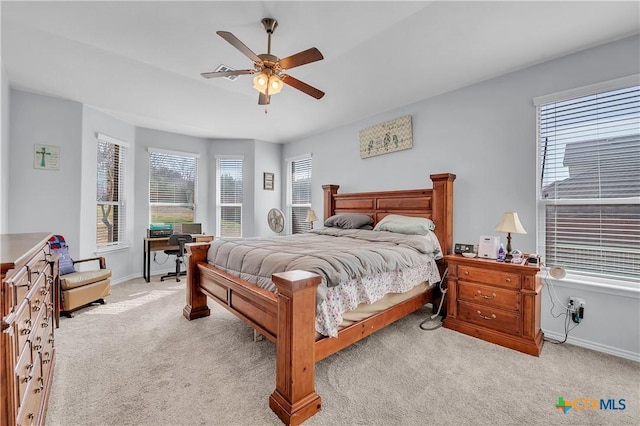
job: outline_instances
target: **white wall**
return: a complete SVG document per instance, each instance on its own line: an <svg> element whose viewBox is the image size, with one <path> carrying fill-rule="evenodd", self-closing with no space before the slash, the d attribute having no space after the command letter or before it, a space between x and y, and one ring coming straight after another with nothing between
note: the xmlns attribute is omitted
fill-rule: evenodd
<svg viewBox="0 0 640 426"><path fill-rule="evenodd" d="M0 59L0 108L1 112L0 127L0 199L4 201L0 204L0 234L8 232L8 203L3 200L8 200L9 164L9 117L10 107L9 103L10 97L10 90L9 83Z"/></svg>
<svg viewBox="0 0 640 426"><path fill-rule="evenodd" d="M255 173L253 185L255 189L255 202L253 219L255 236L269 236L274 234L269 227L266 219L268 213L271 208L281 208L282 190L282 184L284 176L281 161L282 145L266 142L256 141L255 146ZM263 190L263 177L265 172L274 173L274 190Z"/></svg>
<svg viewBox="0 0 640 426"><path fill-rule="evenodd" d="M640 37L636 36L584 51L432 98L318 135L285 145L282 159L309 152L313 152L313 209L322 212L322 184L339 184L341 192L431 187L428 174L446 172L457 174L454 192L454 238L456 242L477 243L480 235L499 235L505 242L505 236L493 232L504 211L517 211L528 235L513 235L512 246L530 253L536 251L536 115L532 98L543 95L634 74L640 73ZM584 298L587 304L586 319L571 335L569 341L640 360L640 328L638 317L640 302L638 289L603 293L601 282L595 286L579 285L560 291L568 283L559 281L555 286L566 300L569 294ZM413 149L365 159L359 158L359 130L407 114L411 114L413 122ZM551 316L549 300L545 294L542 309L542 327L550 335L556 336L564 331L564 322Z"/></svg>
<svg viewBox="0 0 640 426"><path fill-rule="evenodd" d="M35 232L50 232L63 235L70 245L70 251L73 257L78 257L80 246L80 216L81 148L82 105L76 102L38 95L12 89L10 99L10 111L9 148L11 160L9 164L9 190L8 197L2 199L8 203L8 231L12 233ZM56 145L60 147L60 171L34 169L34 144Z"/></svg>

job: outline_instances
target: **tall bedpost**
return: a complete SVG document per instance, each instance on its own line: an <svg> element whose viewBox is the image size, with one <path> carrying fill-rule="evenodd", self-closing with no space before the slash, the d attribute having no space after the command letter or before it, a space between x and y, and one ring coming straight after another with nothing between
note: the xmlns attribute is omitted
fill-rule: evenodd
<svg viewBox="0 0 640 426"><path fill-rule="evenodd" d="M330 184L322 186L324 193L324 216L323 220L325 220L331 216L335 214L335 200L333 196L338 193L339 185L333 185Z"/></svg>
<svg viewBox="0 0 640 426"><path fill-rule="evenodd" d="M436 225L435 232L440 242L445 254L453 254L453 182L456 178L456 174L444 173L441 174L432 174L430 177L433 183L433 220Z"/></svg>
<svg viewBox="0 0 640 426"><path fill-rule="evenodd" d="M207 255L210 243L194 243L185 245L187 252L187 262L186 305L183 309L183 316L189 320L191 320L211 315L207 303L207 296L199 290L198 285L200 281L200 273L197 266L198 262L206 262Z"/></svg>
<svg viewBox="0 0 640 426"><path fill-rule="evenodd" d="M316 292L321 279L318 275L303 271L290 271L273 274L272 279L278 290L278 308L276 354L276 388L269 398L269 406L286 425L298 425L319 411L321 407L321 400L315 390L315 332Z"/></svg>

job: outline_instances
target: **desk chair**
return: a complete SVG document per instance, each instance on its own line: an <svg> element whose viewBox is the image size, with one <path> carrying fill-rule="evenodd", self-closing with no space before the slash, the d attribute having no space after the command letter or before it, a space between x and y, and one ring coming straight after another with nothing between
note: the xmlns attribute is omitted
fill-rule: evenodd
<svg viewBox="0 0 640 426"><path fill-rule="evenodd" d="M175 272L170 273L161 277L161 281L164 281L165 278L175 277L177 283L180 281L179 276L182 275L186 275L186 270L181 272L181 264L184 263L185 244L190 243L194 240L191 234L173 234L169 237L168 244L169 246L173 246L178 245L178 249L174 249L164 250L167 255L172 255L176 256L175 260L176 264L175 268Z"/></svg>

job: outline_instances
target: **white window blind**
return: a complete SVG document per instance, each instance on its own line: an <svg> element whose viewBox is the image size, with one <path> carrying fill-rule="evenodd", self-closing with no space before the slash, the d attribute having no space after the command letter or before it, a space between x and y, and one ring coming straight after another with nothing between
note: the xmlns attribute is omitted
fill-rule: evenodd
<svg viewBox="0 0 640 426"><path fill-rule="evenodd" d="M597 93L538 104L538 129L540 185L539 216L543 222L540 227L539 250L544 254L547 265L560 265L577 274L607 277L638 282L640 278L640 87L635 83Z"/></svg>
<svg viewBox="0 0 640 426"><path fill-rule="evenodd" d="M194 223L196 202L195 198L197 177L197 157L192 154L171 152L150 149L149 156L149 199L150 223Z"/></svg>
<svg viewBox="0 0 640 426"><path fill-rule="evenodd" d="M243 159L238 157L217 157L217 234L221 237L242 237L242 214L243 192Z"/></svg>
<svg viewBox="0 0 640 426"><path fill-rule="evenodd" d="M288 180L288 216L290 219L290 229L293 234L305 232L311 229L311 223L306 221L308 211L311 207L312 183L312 160L311 156L307 156L297 159L293 159L288 162L289 167Z"/></svg>
<svg viewBox="0 0 640 426"><path fill-rule="evenodd" d="M127 150L127 144L104 135L98 134L97 163L96 226L96 243L98 250L124 244L125 240L126 224L125 177Z"/></svg>

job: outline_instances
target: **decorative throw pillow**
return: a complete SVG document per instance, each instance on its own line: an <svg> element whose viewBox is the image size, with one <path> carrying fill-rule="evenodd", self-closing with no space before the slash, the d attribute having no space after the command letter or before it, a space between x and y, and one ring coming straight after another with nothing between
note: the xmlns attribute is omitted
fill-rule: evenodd
<svg viewBox="0 0 640 426"><path fill-rule="evenodd" d="M59 269L60 275L65 275L71 273L76 272L73 263L73 261L68 251L68 247L62 247L62 248L50 250L55 253L59 255Z"/></svg>
<svg viewBox="0 0 640 426"><path fill-rule="evenodd" d="M343 229L359 229L373 224L373 219L369 216L365 214L355 213L341 213L330 217L324 222L324 226L329 227L337 227Z"/></svg>
<svg viewBox="0 0 640 426"><path fill-rule="evenodd" d="M427 235L429 231L433 231L435 228L435 224L430 220L426 218L404 216L392 214L384 217L373 229L377 231L386 231L404 234L417 235Z"/></svg>

